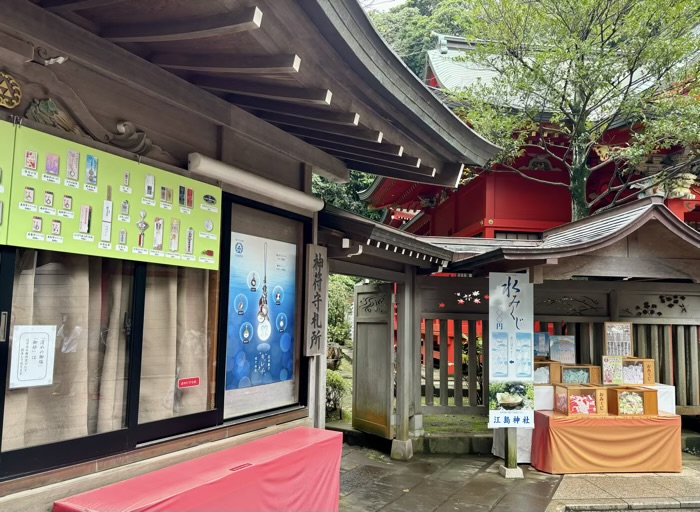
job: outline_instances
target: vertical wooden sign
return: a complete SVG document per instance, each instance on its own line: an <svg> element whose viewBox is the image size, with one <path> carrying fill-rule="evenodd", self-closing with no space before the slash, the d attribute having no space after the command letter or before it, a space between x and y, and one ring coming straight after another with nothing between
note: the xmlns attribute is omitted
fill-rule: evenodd
<svg viewBox="0 0 700 512"><path fill-rule="evenodd" d="M327 337L328 293L328 265L326 248L317 245L307 244L306 275L305 331L304 356L314 356L324 354L326 349Z"/></svg>

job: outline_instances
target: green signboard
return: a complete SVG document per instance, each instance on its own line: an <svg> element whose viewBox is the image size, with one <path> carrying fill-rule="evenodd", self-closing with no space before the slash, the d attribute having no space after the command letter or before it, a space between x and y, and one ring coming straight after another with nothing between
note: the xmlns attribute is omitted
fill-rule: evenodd
<svg viewBox="0 0 700 512"><path fill-rule="evenodd" d="M12 178L12 161L14 153L14 145L15 129L13 125L9 123L0 121L0 244L6 244L8 228L8 215Z"/></svg>
<svg viewBox="0 0 700 512"><path fill-rule="evenodd" d="M221 189L216 187L34 130L1 123L0 137L7 133L6 126L15 131L14 148L14 161L2 177L7 197L0 196L5 205L3 222L0 226L0 237L7 230L6 237L0 239L9 245L90 255L208 269L218 269L219 253ZM0 165L12 158L4 145L0 154ZM11 174L11 185L7 181L5 174Z"/></svg>

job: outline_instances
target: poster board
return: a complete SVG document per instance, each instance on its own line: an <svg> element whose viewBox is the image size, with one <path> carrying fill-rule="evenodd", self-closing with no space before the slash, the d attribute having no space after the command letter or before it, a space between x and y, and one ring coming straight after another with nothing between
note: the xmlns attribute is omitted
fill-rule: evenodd
<svg viewBox="0 0 700 512"><path fill-rule="evenodd" d="M236 390L291 380L294 375L296 289L296 244L239 233L232 233L227 334L225 391Z"/></svg>
<svg viewBox="0 0 700 512"><path fill-rule="evenodd" d="M489 273L489 428L534 428L534 393L533 304L533 286L529 281L528 274Z"/></svg>
<svg viewBox="0 0 700 512"><path fill-rule="evenodd" d="M537 357L549 357L550 353L550 349L549 332L534 332L534 355Z"/></svg>
<svg viewBox="0 0 700 512"><path fill-rule="evenodd" d="M9 226L5 244L30 248L215 270L219 264L220 217L221 189L217 187L64 139L25 127L12 127L15 131L15 138L10 199L5 205L4 221Z"/></svg>
<svg viewBox="0 0 700 512"><path fill-rule="evenodd" d="M557 361L563 364L574 365L576 364L576 347L575 336L571 335L552 335L550 338L550 359L553 361Z"/></svg>
<svg viewBox="0 0 700 512"><path fill-rule="evenodd" d="M602 358L602 381L603 385L615 385L619 386L623 385L623 356L612 356L604 355Z"/></svg>
<svg viewBox="0 0 700 512"><path fill-rule="evenodd" d="M632 323L628 322L605 322L605 334L604 355L610 355L628 357L633 357L633 346Z"/></svg>
<svg viewBox="0 0 700 512"><path fill-rule="evenodd" d="M27 325L15 325L13 331L10 367L9 389L25 388L49 385L53 383L54 360L55 356L56 326L52 325L39 326Z"/></svg>

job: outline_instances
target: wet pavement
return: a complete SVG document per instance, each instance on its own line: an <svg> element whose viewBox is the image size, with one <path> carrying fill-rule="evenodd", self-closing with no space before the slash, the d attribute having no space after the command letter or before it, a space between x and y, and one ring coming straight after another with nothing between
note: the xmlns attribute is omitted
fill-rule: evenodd
<svg viewBox="0 0 700 512"><path fill-rule="evenodd" d="M683 472L679 474L596 474L559 476L542 473L527 465L521 465L525 479L509 480L499 475L498 470L503 461L492 456L416 454L409 462L392 461L386 454L366 448L344 445L341 467L340 512L386 511L425 512L471 511L514 512L549 512L615 510L633 510L650 511L679 510L700 512L700 457L683 453Z"/></svg>

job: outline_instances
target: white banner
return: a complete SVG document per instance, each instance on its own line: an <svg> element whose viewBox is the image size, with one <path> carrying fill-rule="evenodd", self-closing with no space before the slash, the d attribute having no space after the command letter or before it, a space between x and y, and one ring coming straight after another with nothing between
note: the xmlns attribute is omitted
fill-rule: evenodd
<svg viewBox="0 0 700 512"><path fill-rule="evenodd" d="M489 273L489 428L500 428L509 427L534 428L534 401L533 368L534 353L533 340L534 335L533 300L534 290L527 273L523 274Z"/></svg>

